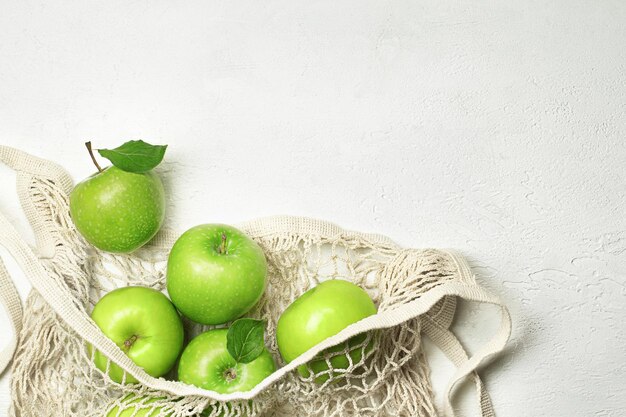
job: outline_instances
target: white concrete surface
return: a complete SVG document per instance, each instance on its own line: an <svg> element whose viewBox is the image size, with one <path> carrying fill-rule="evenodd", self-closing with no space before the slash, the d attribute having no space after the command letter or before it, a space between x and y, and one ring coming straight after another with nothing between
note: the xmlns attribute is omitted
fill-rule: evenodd
<svg viewBox="0 0 626 417"><path fill-rule="evenodd" d="M82 144L87 139L104 148L135 138L170 144L164 169L170 196L169 224L181 229L203 222L234 222L270 214L307 215L331 220L350 228L387 234L406 246L456 247L471 259L482 284L506 299L516 324L508 351L483 372L499 416L626 416L626 306L626 200L624 167L626 151L626 3L618 0L486 1L203 2L125 1L1 1L0 6L0 141L62 163L79 180L93 171ZM469 306L456 326L471 349L486 339L497 325L493 311ZM28 231L13 194L13 176L0 168L0 208L14 218L24 233ZM453 371L440 355L433 354L433 377L439 392ZM463 390L460 403L468 415L475 415L471 388ZM8 403L7 374L0 378L0 416ZM11 334L2 316L0 346ZM20 289L26 294L28 282L18 274Z"/></svg>

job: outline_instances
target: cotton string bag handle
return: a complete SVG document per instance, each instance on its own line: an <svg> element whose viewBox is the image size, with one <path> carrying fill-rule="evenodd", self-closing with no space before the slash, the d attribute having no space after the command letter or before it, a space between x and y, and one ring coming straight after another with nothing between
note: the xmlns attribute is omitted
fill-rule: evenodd
<svg viewBox="0 0 626 417"><path fill-rule="evenodd" d="M0 299L13 327L14 337L9 339L9 343L0 353L0 376L8 366L12 359L17 347L18 339L22 326L22 308L20 296L5 267L4 263L0 258Z"/></svg>
<svg viewBox="0 0 626 417"><path fill-rule="evenodd" d="M478 286L455 282L444 283L424 294L419 298L385 313L372 316L353 324L310 349L298 358L269 376L252 390L244 393L221 394L195 387L152 377L136 365L79 310L68 294L63 292L47 274L41 262L5 217L0 214L0 242L18 262L34 288L60 317L82 338L95 347L142 383L156 389L167 391L178 396L193 395L206 396L219 401L242 400L250 399L286 374L312 359L321 351L344 341L362 332L391 327L428 312L438 302L445 297L458 296L468 300L493 304L501 308L501 326L496 335L476 353L469 358L454 335L438 320L427 321L427 334L458 367L446 391L444 409L446 415L455 416L451 404L451 396L455 385L471 373L479 394L481 415L487 417L494 415L488 395L474 371L485 358L502 350L510 335L511 323L508 311L498 298L488 293ZM6 146L0 146L0 160L18 172L18 192L28 219L35 230L39 250L45 258L54 256L54 243L45 234L45 226L38 218L25 193L25 186L34 175L52 181L69 193L71 189L71 178L57 165ZM16 329L20 329L21 317L20 299L5 273L7 286L3 280L1 301L9 313ZM467 278L472 276L465 260L454 253L450 253L459 268L459 273ZM14 350L15 340L3 354L0 364L7 365Z"/></svg>

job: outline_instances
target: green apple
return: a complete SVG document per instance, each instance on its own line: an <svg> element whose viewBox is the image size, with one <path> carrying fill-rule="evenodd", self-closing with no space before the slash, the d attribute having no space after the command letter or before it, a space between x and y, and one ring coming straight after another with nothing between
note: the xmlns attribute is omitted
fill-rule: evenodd
<svg viewBox="0 0 626 417"><path fill-rule="evenodd" d="M261 354L249 363L238 363L231 355L227 348L227 329L215 329L204 332L193 339L185 349L181 356L178 369L178 379L183 382L220 393L242 392L251 390L266 377L275 371L275 362L265 347Z"/></svg>
<svg viewBox="0 0 626 417"><path fill-rule="evenodd" d="M265 289L266 283L267 266L264 254L259 245L241 231L231 226L220 224L207 224L194 227L183 233L173 246L170 253L167 266L167 289L172 301L183 314L192 320L207 325L221 324L236 319L250 310L260 299Z"/></svg>
<svg viewBox="0 0 626 417"><path fill-rule="evenodd" d="M351 282L336 279L323 282L303 294L290 305L281 315L277 324L276 335L278 347L282 358L288 363L309 349L325 339L338 333L349 325L369 316L376 314L377 310L372 300L364 290ZM318 359L297 368L303 377L309 377L309 366L315 374L329 369L324 359ZM336 355L330 361L334 369L345 369L349 367L349 358L345 355ZM349 345L354 346L363 342L366 337L365 333L354 337L349 340ZM353 362L357 362L361 359L362 349L356 348L349 353ZM314 379L321 384L329 378L328 373ZM344 350L344 344L326 350L330 352Z"/></svg>
<svg viewBox="0 0 626 417"><path fill-rule="evenodd" d="M93 310L91 317L105 335L115 342L134 362L152 376L157 377L164 375L172 368L183 347L184 332L181 319L175 308L165 295L153 289L142 287L124 287L112 291L108 293L98 301ZM115 382L122 382L124 372L118 365L111 363L109 367L109 375ZM101 370L106 372L108 358L97 350L94 354L95 365ZM130 375L126 375L126 383L133 383L138 381Z"/></svg>
<svg viewBox="0 0 626 417"><path fill-rule="evenodd" d="M114 166L111 166L81 182L72 191L70 197L70 212L75 226L88 242L103 251L125 253L132 252L146 243L157 233L163 223L165 210L165 201L163 185L159 177L151 171L143 173L126 172Z"/></svg>
<svg viewBox="0 0 626 417"><path fill-rule="evenodd" d="M163 408L158 406L150 408L150 407L145 408L138 405L133 407L124 407L124 411L120 411L120 406L115 406L110 409L106 415L106 417L155 417L159 416ZM130 394L122 400L124 405L128 405L141 402L141 405L148 405L155 402L158 399L152 398L142 401L140 397L130 400L134 395ZM164 416L170 416L172 412L164 413Z"/></svg>

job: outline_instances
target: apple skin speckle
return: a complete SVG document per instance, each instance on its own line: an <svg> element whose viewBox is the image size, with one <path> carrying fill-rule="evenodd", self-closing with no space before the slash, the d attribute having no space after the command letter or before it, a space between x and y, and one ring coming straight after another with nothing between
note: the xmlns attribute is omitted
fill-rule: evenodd
<svg viewBox="0 0 626 417"><path fill-rule="evenodd" d="M163 222L165 214L165 197L162 183L159 177L152 172L138 174L123 171L113 166L108 168L76 185L70 196L70 213L76 227L86 240L97 248L108 252L129 253L144 245L158 232Z"/></svg>

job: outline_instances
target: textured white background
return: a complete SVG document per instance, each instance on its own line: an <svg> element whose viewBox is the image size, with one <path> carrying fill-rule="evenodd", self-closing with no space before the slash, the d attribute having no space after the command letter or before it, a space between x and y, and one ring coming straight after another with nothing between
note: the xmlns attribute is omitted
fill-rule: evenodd
<svg viewBox="0 0 626 417"><path fill-rule="evenodd" d="M292 214L326 218L349 228L386 234L407 246L456 247L470 258L482 284L502 296L512 310L516 328L508 351L483 372L499 416L622 416L626 414L625 300L626 236L624 171L626 150L626 4L621 0L494 1L328 1L254 2L76 1L31 1L0 1L0 142L62 163L77 180L93 172L82 144L87 138L104 148L135 137L170 145L162 171L169 191L169 223L181 230L201 222L236 222L263 215ZM492 334L497 324L493 309L468 307L456 326L472 348ZM29 233L15 199L12 173L0 168L0 208ZM440 355L433 353L433 377L439 390L453 371ZM0 416L8 403L7 375L0 379ZM471 389L465 389L460 402L473 416ZM0 340L2 346L11 332L3 316ZM26 294L28 281L16 272L21 292Z"/></svg>

